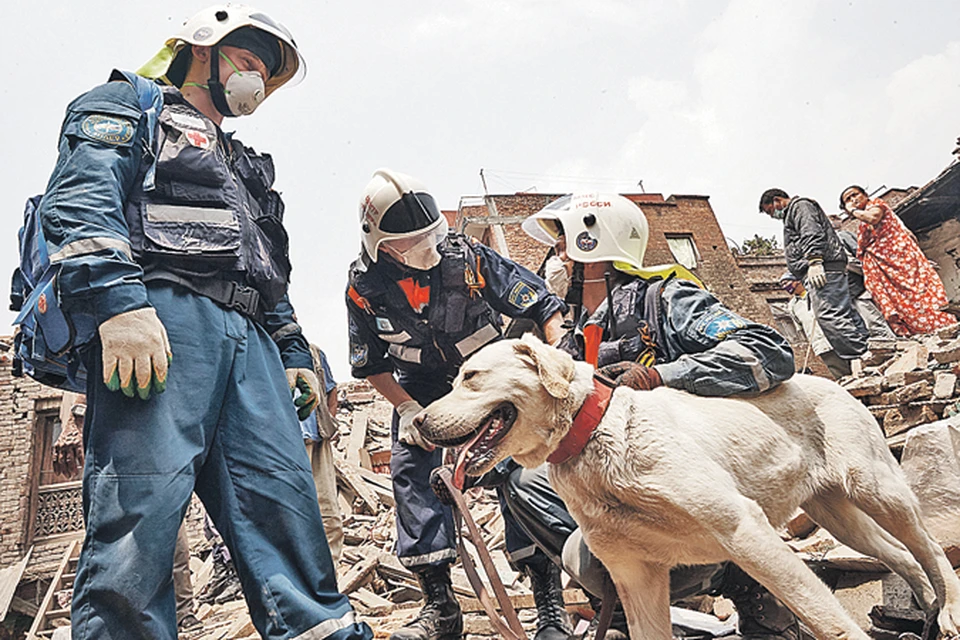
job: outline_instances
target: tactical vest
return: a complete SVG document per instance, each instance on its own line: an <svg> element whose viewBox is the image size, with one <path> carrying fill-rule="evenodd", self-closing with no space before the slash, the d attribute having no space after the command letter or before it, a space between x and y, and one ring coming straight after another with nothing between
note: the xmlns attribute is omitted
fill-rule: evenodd
<svg viewBox="0 0 960 640"><path fill-rule="evenodd" d="M389 343L388 352L398 372L415 375L438 371L454 374L465 359L486 344L502 337L500 317L483 298L482 291L485 285L479 269L478 257L464 235L451 233L438 247L441 254L440 264L430 271L430 298L425 314L415 313L399 285L384 273L388 270L368 261L365 255L350 271L351 298L366 310L368 323L382 341Z"/></svg>
<svg viewBox="0 0 960 640"><path fill-rule="evenodd" d="M214 123L186 102L177 89L163 88L164 106L159 114L155 158L146 158L127 201L125 213L133 254L149 276L151 271L168 271L200 284L205 278L238 281L257 290L264 309L272 309L286 292L291 267L288 256L288 237L282 225L283 203L278 193L271 188L274 180L274 164L269 154L261 155L222 134ZM143 177L155 166L155 186L151 191L143 188Z"/></svg>
<svg viewBox="0 0 960 640"><path fill-rule="evenodd" d="M666 348L662 336L662 293L667 280L660 279L651 281L636 277L614 287L610 297L613 302L613 316L611 321L608 301L603 301L591 316L581 318L575 330L566 335L560 347L581 361L586 356L585 329L590 326L598 326L602 332L602 342L599 347L599 358L597 366L604 366L621 361L632 361L651 366L656 363L668 361Z"/></svg>

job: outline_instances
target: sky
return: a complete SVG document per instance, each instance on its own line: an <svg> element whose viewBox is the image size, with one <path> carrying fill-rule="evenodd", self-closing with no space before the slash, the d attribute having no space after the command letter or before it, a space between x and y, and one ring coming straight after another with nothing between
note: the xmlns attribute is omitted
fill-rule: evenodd
<svg viewBox="0 0 960 640"><path fill-rule="evenodd" d="M276 92L251 116L224 122L249 146L274 155L291 241L291 298L308 338L326 350L337 379L348 379L346 313L343 298L347 267L360 251L357 202L374 170L388 166L424 181L443 209L456 209L461 196L483 195L482 168L490 193L562 193L577 189L707 195L726 235L737 244L757 233L782 239L780 224L756 213L760 193L771 186L819 200L827 211L836 211L840 189L854 182L868 187L924 185L950 163L960 126L960 4L954 0L901 2L877 1L460 0L323 2L314 0L259 0L255 6L290 27L308 63L305 82ZM17 4L15 23L0 42L5 67L0 102L4 144L0 192L0 274L10 274L17 261L16 237L25 198L43 190L55 161L59 127L67 102L107 78L112 68L137 69L204 4L196 2L37 1ZM0 310L0 324L9 327L15 315Z"/></svg>

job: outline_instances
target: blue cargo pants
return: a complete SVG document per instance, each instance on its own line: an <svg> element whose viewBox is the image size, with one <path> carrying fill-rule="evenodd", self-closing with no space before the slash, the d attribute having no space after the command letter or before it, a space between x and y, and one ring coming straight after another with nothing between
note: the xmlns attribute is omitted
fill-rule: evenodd
<svg viewBox="0 0 960 640"><path fill-rule="evenodd" d="M193 490L199 495L231 551L253 622L261 636L268 639L369 640L372 634L367 624L357 622L348 599L337 591L336 576L323 529L312 477L278 349L262 328L247 318L172 284L156 283L148 286L149 299L167 330L173 354L166 392L144 401L108 391L102 382L99 345L93 345L86 361L89 374L83 500L86 533L75 583L72 616L73 639L144 638L174 640L177 636L172 567L176 534Z"/></svg>
<svg viewBox="0 0 960 640"><path fill-rule="evenodd" d="M415 445L408 445L398 441L399 415L394 409L391 427L392 444L390 465L394 493L396 498L397 554L401 564L412 570L428 565L447 564L456 561L456 536L451 508L441 503L430 487L429 478L431 471L443 462L443 449L439 448L429 452ZM504 508L502 488L498 485L497 490L505 523L505 546L509 558L515 565L522 566L537 550L532 539L517 524L511 512ZM452 387L444 380L423 381L400 377L400 385L424 407L448 393Z"/></svg>

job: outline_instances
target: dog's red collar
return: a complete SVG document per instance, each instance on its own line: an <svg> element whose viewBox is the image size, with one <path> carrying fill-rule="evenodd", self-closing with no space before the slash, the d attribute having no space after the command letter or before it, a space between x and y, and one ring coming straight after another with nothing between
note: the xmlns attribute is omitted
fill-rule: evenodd
<svg viewBox="0 0 960 640"><path fill-rule="evenodd" d="M560 464L579 454L583 449L602 418L609 403L613 389L610 382L596 375L593 377L594 390L587 398L575 416L571 428L559 444L557 449L546 459L549 463Z"/></svg>

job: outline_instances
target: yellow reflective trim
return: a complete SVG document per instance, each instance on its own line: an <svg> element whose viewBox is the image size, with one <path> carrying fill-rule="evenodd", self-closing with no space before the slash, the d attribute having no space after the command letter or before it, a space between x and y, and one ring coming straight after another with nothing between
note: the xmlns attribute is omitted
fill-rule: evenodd
<svg viewBox="0 0 960 640"><path fill-rule="evenodd" d="M614 261L613 264L614 268L626 274L648 279L659 277L665 280L671 276L692 282L701 288L705 288L703 282L695 275L685 267L679 264L668 264L649 267L639 268L624 262Z"/></svg>

